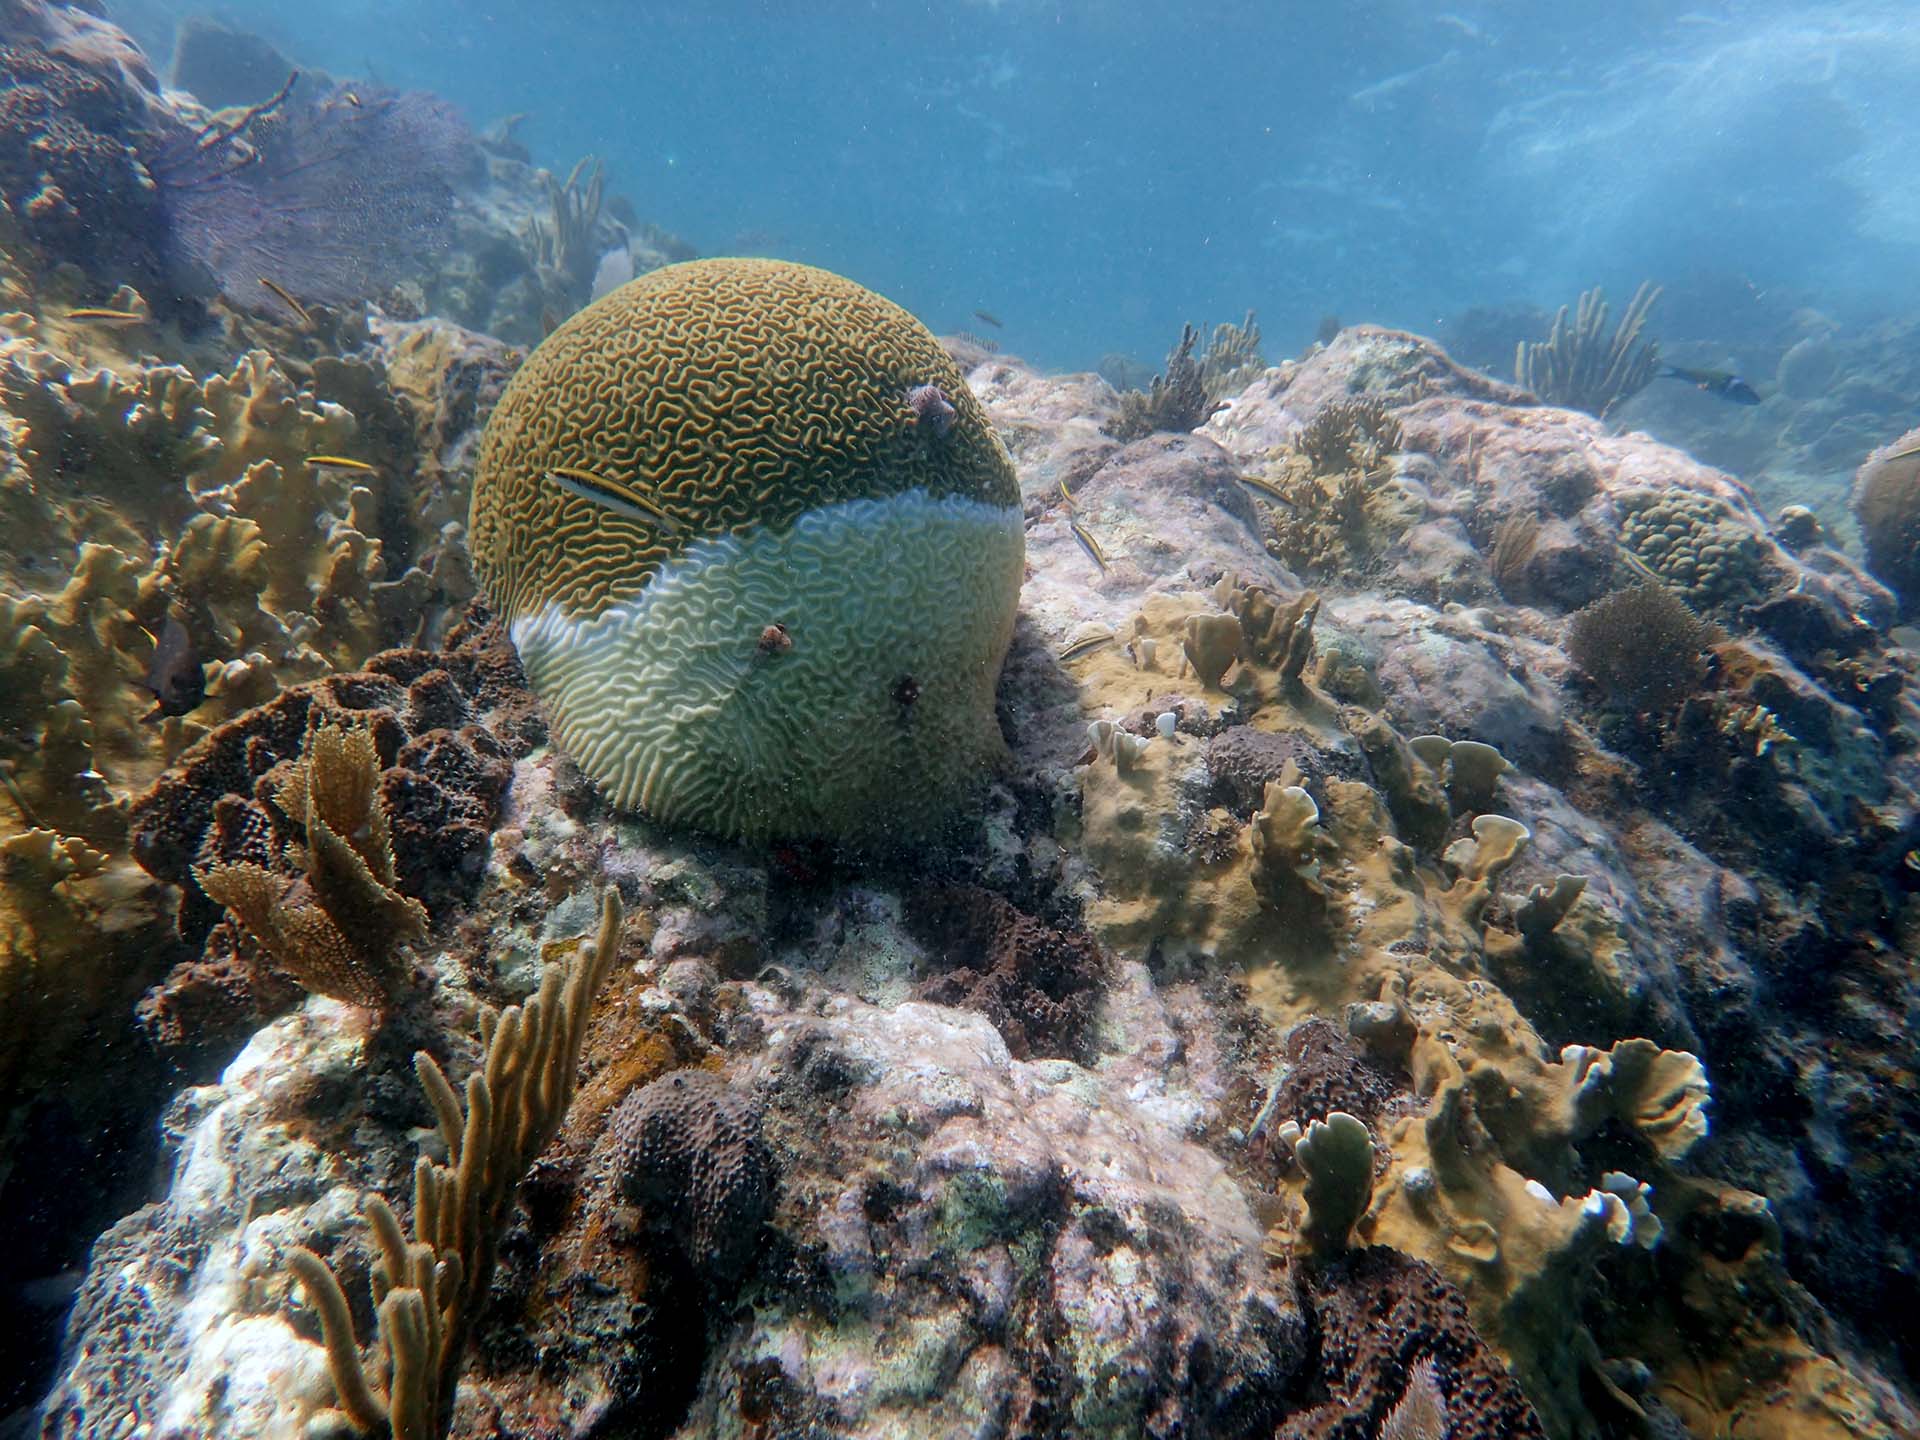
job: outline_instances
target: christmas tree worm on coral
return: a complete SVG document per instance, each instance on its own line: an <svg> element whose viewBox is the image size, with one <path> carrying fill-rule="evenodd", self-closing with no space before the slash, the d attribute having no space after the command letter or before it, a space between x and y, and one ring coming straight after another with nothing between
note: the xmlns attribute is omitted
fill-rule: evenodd
<svg viewBox="0 0 1920 1440"><path fill-rule="evenodd" d="M430 1055L417 1053L414 1064L436 1115L450 1161L439 1165L422 1156L416 1161L412 1242L408 1242L391 1206L375 1195L363 1207L380 1253L371 1276L380 1335L371 1365L358 1352L345 1295L329 1265L309 1249L294 1248L288 1262L320 1317L328 1362L343 1414L362 1433L388 1426L395 1440L432 1440L447 1433L468 1330L488 1293L500 1236L515 1189L533 1161L558 1132L571 1099L592 1002L617 953L623 913L617 890L603 892L598 930L568 969L550 965L534 998L482 1023L486 1050L467 1082L465 1112L452 1085Z"/></svg>

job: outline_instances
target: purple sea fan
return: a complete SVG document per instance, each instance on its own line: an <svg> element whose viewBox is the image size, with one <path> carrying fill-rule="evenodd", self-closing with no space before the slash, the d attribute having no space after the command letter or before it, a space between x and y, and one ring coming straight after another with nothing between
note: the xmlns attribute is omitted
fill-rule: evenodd
<svg viewBox="0 0 1920 1440"><path fill-rule="evenodd" d="M908 389L905 402L914 413L916 423L937 438L945 438L957 418L957 411L937 384L924 384Z"/></svg>
<svg viewBox="0 0 1920 1440"><path fill-rule="evenodd" d="M201 266L230 301L250 308L285 307L261 281L270 280L301 299L342 307L371 298L425 263L443 245L455 187L479 163L472 133L452 107L430 94L338 85L313 98L256 108L237 127L180 138L155 164L180 254Z"/></svg>

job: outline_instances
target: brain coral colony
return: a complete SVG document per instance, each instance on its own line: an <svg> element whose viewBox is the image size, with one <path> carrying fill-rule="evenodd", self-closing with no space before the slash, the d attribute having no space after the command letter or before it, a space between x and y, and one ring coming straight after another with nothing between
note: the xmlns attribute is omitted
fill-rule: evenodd
<svg viewBox="0 0 1920 1440"><path fill-rule="evenodd" d="M640 222L599 165L536 172L508 122L473 135L438 101L320 77L203 24L163 88L130 40L84 8L1 1L0 244L0 1235L0 1436L571 1440L1026 1435L1094 1440L1887 1440L1916 1433L1920 1065L1912 955L1920 951L1920 715L1911 698L1920 586L1920 433L1873 454L1854 495L1865 566L1805 523L1769 525L1744 482L1601 418L1607 394L1564 385L1642 353L1591 300L1517 387L1465 369L1416 335L1334 323L1303 359L1266 366L1254 322L1182 336L1140 393L949 339L843 278L778 261L695 261ZM316 153L387 168L362 194L446 247L366 253L314 183ZM938 829L938 863L863 864L892 837ZM220 202L254 203L304 196L295 227Z"/></svg>
<svg viewBox="0 0 1920 1440"><path fill-rule="evenodd" d="M952 362L919 322L882 298L825 271L772 261L714 260L667 266L582 310L540 346L511 382L484 434L470 525L476 566L562 742L616 804L734 836L871 836L896 826L919 831L1001 752L993 691L1010 638L1024 559L1018 489L1009 457Z"/></svg>

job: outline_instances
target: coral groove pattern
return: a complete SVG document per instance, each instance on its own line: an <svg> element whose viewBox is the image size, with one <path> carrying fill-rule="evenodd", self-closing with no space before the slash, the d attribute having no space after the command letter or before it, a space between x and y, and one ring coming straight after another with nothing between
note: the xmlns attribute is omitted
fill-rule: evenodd
<svg viewBox="0 0 1920 1440"><path fill-rule="evenodd" d="M569 752L618 804L722 833L864 835L931 815L1001 750L992 715L993 687L1010 637L1024 554L1016 480L1006 451L944 351L908 313L836 275L773 261L710 261L671 266L621 288L562 325L510 383L483 439L472 512L475 561ZM555 470L589 473L640 494L665 518L606 506L550 478ZM954 419L938 429L921 424L908 392L931 383L953 398ZM793 644L767 648L764 635L783 626Z"/></svg>

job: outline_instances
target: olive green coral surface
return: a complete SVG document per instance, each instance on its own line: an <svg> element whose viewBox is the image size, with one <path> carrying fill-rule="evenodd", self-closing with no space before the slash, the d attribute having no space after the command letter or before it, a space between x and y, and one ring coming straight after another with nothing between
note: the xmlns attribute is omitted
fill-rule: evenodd
<svg viewBox="0 0 1920 1440"><path fill-rule="evenodd" d="M472 550L497 610L512 621L557 601L573 614L592 614L637 594L663 565L697 541L754 528L785 529L807 512L837 502L899 495L916 489L1006 507L1018 502L1013 469L983 413L934 337L907 312L851 281L816 268L767 260L702 260L666 267L632 282L573 316L531 354L505 391L482 440L472 511ZM554 466L589 470L643 489L675 521L675 530L609 511L547 479ZM925 383L938 385L958 413L945 437L919 427L906 392Z"/></svg>

